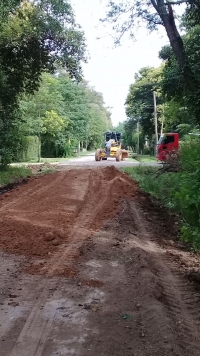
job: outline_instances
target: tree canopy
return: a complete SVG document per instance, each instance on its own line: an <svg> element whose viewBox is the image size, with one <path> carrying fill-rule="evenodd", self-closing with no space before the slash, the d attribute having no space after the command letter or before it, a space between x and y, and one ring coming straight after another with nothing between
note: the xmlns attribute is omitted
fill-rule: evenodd
<svg viewBox="0 0 200 356"><path fill-rule="evenodd" d="M55 75L45 73L42 76L42 81L39 89L34 95L26 94L20 101L20 113L22 121L19 127L22 136L31 135L36 135L41 139L42 151L43 155L47 156L66 155L81 142L85 148L94 148L99 146L103 139L103 132L111 128L111 114L105 106L103 99L102 94L97 92L84 81L78 84L73 82L68 75L62 73Z"/></svg>
<svg viewBox="0 0 200 356"><path fill-rule="evenodd" d="M16 0L5 1L0 0L0 16L1 20L0 25L0 125L1 129L0 138L0 147L4 146L0 153L1 157L5 157L6 150L12 152L11 142L9 138L19 118L17 114L20 96L24 93L29 93L33 94L39 88L41 76L43 72L55 72L58 66L62 66L67 72L69 77L78 82L82 78L81 65L81 61L85 61L85 41L84 34L76 23L72 7L68 1L60 0L14 1Z"/></svg>
<svg viewBox="0 0 200 356"><path fill-rule="evenodd" d="M160 105L164 102L163 101L160 90L160 83L161 79L162 67L157 69L149 67L145 67L135 74L135 83L130 86L128 95L125 103L126 107L126 112L128 119L128 124L127 129L134 128L136 127L136 123L139 122L142 127L143 133L151 138L155 132L154 119L153 112L154 114L153 97L153 91L157 91L157 104ZM130 122L133 121L133 123Z"/></svg>
<svg viewBox="0 0 200 356"><path fill-rule="evenodd" d="M128 0L121 2L120 0L108 1L108 9L106 18L101 21L107 21L113 24L113 28L116 34L116 38L115 42L118 43L127 31L132 39L135 35L135 30L137 26L141 26L141 24L145 24L150 31L156 30L160 26L164 27L169 40L170 45L177 62L191 91L196 91L196 78L188 64L189 60L185 48L183 40L177 26L175 8L181 4L185 4L187 8L187 18L194 19L192 20L199 24L200 14L200 6L198 1L194 0L190 0L186 1L182 0L173 1L163 0L143 0L145 1Z"/></svg>

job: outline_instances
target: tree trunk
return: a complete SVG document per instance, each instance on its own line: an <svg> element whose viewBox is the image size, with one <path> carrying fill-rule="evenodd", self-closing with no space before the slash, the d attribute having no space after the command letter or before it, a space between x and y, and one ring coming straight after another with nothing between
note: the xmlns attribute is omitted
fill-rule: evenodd
<svg viewBox="0 0 200 356"><path fill-rule="evenodd" d="M176 26L172 7L170 4L166 5L164 1L165 0L151 0L151 2L153 6L159 15L162 21L168 36L174 54L178 62L181 67L184 67L185 63L185 52L183 42L181 37L178 31ZM168 7L168 12L167 10Z"/></svg>
<svg viewBox="0 0 200 356"><path fill-rule="evenodd" d="M39 134L38 139L38 163L40 163L41 159L41 138Z"/></svg>
<svg viewBox="0 0 200 356"><path fill-rule="evenodd" d="M171 4L166 5L164 1L165 0L157 0L157 4L154 0L150 0L153 6L159 15L162 21L166 31L174 54L180 67L184 70L184 74L186 82L192 92L196 90L195 79L190 69L187 65L186 60L186 56L183 41L180 34L177 29L174 17L173 9Z"/></svg>

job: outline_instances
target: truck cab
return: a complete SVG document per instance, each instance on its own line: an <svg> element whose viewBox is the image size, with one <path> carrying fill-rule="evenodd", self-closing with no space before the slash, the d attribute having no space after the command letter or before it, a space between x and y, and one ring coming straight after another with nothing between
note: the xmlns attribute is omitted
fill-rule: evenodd
<svg viewBox="0 0 200 356"><path fill-rule="evenodd" d="M179 134L177 133L164 133L161 135L156 148L156 156L157 160L162 161L166 161L168 156L170 152L178 150L179 146Z"/></svg>

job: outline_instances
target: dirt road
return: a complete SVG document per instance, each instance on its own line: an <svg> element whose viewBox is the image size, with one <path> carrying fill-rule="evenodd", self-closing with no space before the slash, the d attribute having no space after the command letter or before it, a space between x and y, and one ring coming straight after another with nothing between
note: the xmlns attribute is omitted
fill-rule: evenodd
<svg viewBox="0 0 200 356"><path fill-rule="evenodd" d="M176 216L171 216L166 210L140 191L136 183L112 166L99 169L74 169L38 177L34 177L16 189L0 195L0 356L65 356L69 355L86 356L195 356L200 355L200 276L199 272L200 260L199 255L190 252L177 241L178 225Z"/></svg>
<svg viewBox="0 0 200 356"><path fill-rule="evenodd" d="M145 165L152 166L159 166L160 164L161 163L153 162L141 163L136 160L131 159L133 160L126 159L123 161L118 162L113 158L108 158L107 160L98 162L95 161L95 153L89 153L91 154L86 154L81 157L77 158L74 158L61 162L58 166L65 169L74 167L83 168L95 168L111 166L115 166L116 168L129 167L142 165L143 166L147 166Z"/></svg>

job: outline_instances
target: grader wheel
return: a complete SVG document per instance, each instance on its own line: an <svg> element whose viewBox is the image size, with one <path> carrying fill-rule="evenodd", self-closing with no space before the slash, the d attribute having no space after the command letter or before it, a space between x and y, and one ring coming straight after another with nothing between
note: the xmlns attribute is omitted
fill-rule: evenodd
<svg viewBox="0 0 200 356"><path fill-rule="evenodd" d="M95 161L100 161L101 159L100 155L101 151L100 149L97 149L95 153Z"/></svg>
<svg viewBox="0 0 200 356"><path fill-rule="evenodd" d="M116 152L116 161L119 162L122 160L122 154L121 149L118 149Z"/></svg>

